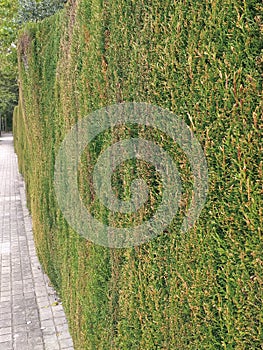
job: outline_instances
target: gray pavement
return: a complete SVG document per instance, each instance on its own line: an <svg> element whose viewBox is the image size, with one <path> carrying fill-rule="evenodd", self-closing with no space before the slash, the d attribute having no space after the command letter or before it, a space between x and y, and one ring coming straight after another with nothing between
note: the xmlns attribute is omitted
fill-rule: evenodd
<svg viewBox="0 0 263 350"><path fill-rule="evenodd" d="M30 216L26 206L24 182L18 171L17 158L14 152L12 134L3 134L0 140L0 266L0 350L59 350L64 349L73 350L73 344L68 329L67 321L61 304L47 277L43 272L36 254L32 232L32 225Z"/></svg>

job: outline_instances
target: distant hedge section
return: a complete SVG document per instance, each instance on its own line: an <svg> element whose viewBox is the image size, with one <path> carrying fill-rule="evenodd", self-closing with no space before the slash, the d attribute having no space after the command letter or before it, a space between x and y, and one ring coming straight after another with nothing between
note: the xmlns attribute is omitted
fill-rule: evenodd
<svg viewBox="0 0 263 350"><path fill-rule="evenodd" d="M19 69L20 99L14 114L14 138L20 169L26 181L28 201L33 220L34 235L39 258L62 298L76 349L80 350L91 349L148 349L199 349L262 349L263 339L262 143L262 82L261 78L262 56L261 48L262 24L260 1L214 0L163 1L129 0L70 0L63 11L39 23L26 25L20 35L19 50ZM184 189L185 204L181 206L173 222L165 232L149 242L133 248L112 249L96 245L77 234L65 220L58 206L53 184L55 159L62 141L73 125L83 117L100 108L118 103L131 101L148 103L162 107L183 118L192 130L202 146L207 159L209 174L209 192L205 207L196 225L184 235L179 229L191 197L191 170L187 159L181 149L158 130L129 126L110 130L95 138L83 153L78 172L79 191L87 209L99 220L119 226L131 225L142 220L144 214L151 215L160 201L160 180L153 168L142 162L127 161L117 169L111 181L120 199L130 199L129 185L136 175L150 180L150 200L144 212L140 211L137 218L125 215L115 216L98 202L92 183L92 173L99 155L112 144L135 134L152 140L166 149L177 163Z"/></svg>

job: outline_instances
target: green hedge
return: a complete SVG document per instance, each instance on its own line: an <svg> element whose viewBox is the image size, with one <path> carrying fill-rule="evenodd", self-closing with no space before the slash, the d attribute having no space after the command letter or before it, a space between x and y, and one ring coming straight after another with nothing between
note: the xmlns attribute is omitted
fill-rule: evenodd
<svg viewBox="0 0 263 350"><path fill-rule="evenodd" d="M19 105L14 114L14 134L20 169L26 180L29 207L32 214L36 247L43 266L63 299L76 349L199 349L260 349L263 343L263 328L262 211L262 167L260 138L262 130L261 107L261 55L260 38L262 27L260 13L261 1L213 0L209 1L83 0L71 0L64 11L40 23L26 26L20 36L19 51L20 97ZM185 213L182 208L166 233L138 247L122 249L105 248L91 243L78 235L69 227L57 205L53 182L55 158L62 140L77 120L102 107L125 101L147 102L167 109L182 117L194 132L205 151L209 172L209 192L207 201L197 224L183 237L178 229ZM186 198L190 196L191 181L188 162L183 153L158 131L120 127L97 137L85 151L79 169L79 189L86 206L99 218L122 226L133 223L134 217L114 216L97 202L92 186L92 171L100 152L116 141L134 133L153 139L171 153L178 164L185 187ZM119 170L114 181L120 198L129 199L127 187L134 176L134 167L146 178L152 179L152 170L147 165L127 162ZM159 199L158 178L152 184L152 201L141 215L157 206Z"/></svg>

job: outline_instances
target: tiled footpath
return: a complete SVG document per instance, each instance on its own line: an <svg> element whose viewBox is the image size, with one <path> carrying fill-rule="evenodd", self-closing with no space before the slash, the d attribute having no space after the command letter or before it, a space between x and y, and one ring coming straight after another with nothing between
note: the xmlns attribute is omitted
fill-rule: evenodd
<svg viewBox="0 0 263 350"><path fill-rule="evenodd" d="M55 292L50 286L47 276L43 273L35 250L32 232L31 220L26 205L24 182L18 171L17 160L13 146L13 139L11 134L3 134L0 141L0 266L0 350L51 350L64 349L73 350L73 346L62 305L57 298Z"/></svg>

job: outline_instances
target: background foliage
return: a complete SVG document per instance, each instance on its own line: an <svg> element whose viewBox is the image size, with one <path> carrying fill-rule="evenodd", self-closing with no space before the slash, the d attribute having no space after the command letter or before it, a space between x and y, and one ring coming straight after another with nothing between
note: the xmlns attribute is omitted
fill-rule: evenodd
<svg viewBox="0 0 263 350"><path fill-rule="evenodd" d="M17 103L18 90L17 83L17 56L16 49L17 25L15 18L17 11L17 3L10 0L1 0L0 3L0 59L1 63L0 70L0 120L4 118L7 122L9 130L11 127L11 123L14 107Z"/></svg>
<svg viewBox="0 0 263 350"><path fill-rule="evenodd" d="M0 59L1 63L0 72L0 119L5 120L8 131L12 129L12 119L14 106L17 105L18 99L18 86L17 77L18 73L17 68L17 40L18 32L22 25L27 22L35 22L54 14L54 13L63 8L65 1L59 0L44 0L40 1L26 0L20 0L16 1L8 0L0 0ZM4 125L2 125L2 129L5 129Z"/></svg>
<svg viewBox="0 0 263 350"><path fill-rule="evenodd" d="M32 22L36 22L41 20L56 13L59 10L63 8L64 4L67 0L18 0L19 5L18 16L18 22L21 23Z"/></svg>
<svg viewBox="0 0 263 350"><path fill-rule="evenodd" d="M20 37L19 46L19 74L21 82L19 105L14 112L15 145L19 158L19 164L27 182L28 200L32 215L37 249L44 267L62 296L74 339L76 349L262 349L263 335L262 184L262 142L262 118L261 39L262 32L261 5L259 1L216 0L204 1L86 0L70 0L65 11L40 23L27 25ZM138 128L118 128L103 134L84 152L79 168L79 189L86 206L102 221L118 225L132 224L134 218L122 216L116 217L97 202L92 185L92 169L101 151L117 140L136 134L154 140L168 150L177 162L185 188L185 201L168 232L139 247L118 250L97 246L80 237L67 225L56 203L53 185L53 177L55 157L63 137L78 119L101 107L123 101L145 101L168 109L183 118L192 129L204 148L208 163L210 183L207 203L196 226L185 235L180 234L179 227L190 199L191 187L189 164L182 152L158 131ZM152 180L153 175L147 164L127 164L120 168L112 181L120 198L129 198L129 184L136 174ZM147 207L153 210L161 194L157 178L151 187L152 195ZM137 220L141 220L143 212L139 212Z"/></svg>

